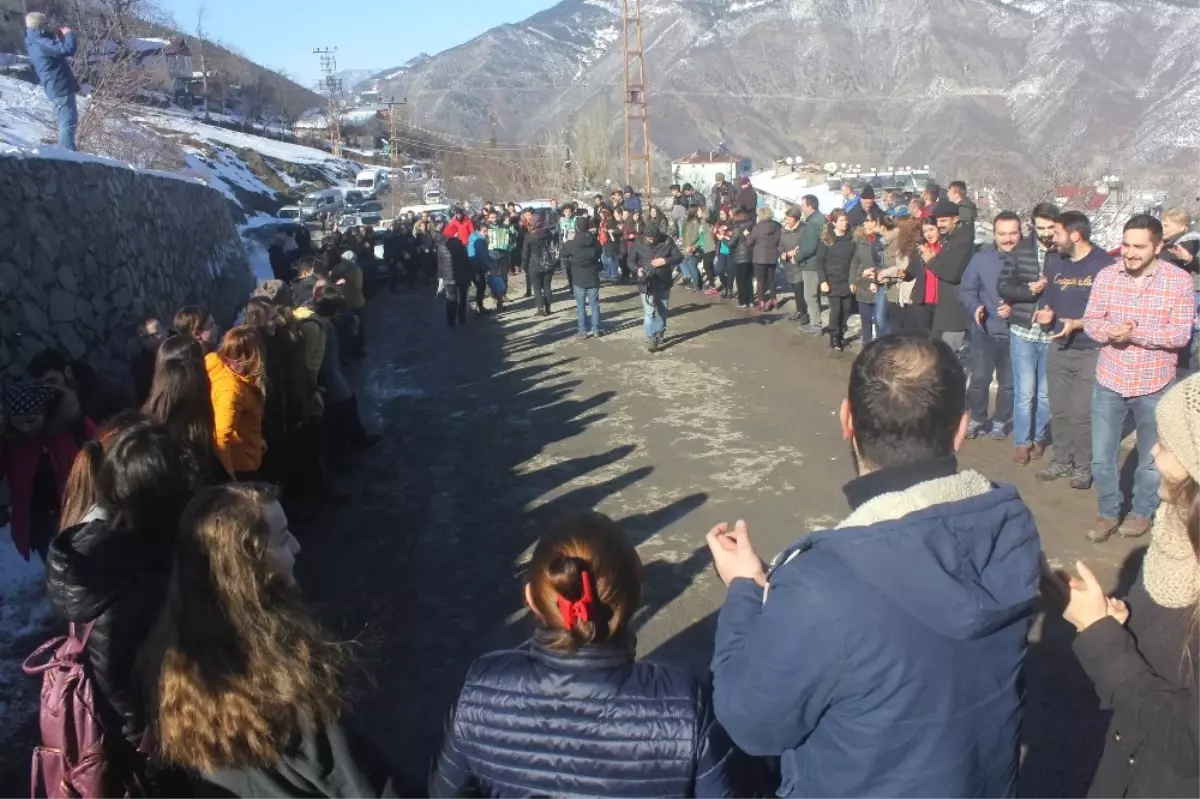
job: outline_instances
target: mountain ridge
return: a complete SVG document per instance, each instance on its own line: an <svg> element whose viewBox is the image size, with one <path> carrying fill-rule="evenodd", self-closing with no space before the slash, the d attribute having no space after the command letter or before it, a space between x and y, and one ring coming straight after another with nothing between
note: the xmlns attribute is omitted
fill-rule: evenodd
<svg viewBox="0 0 1200 799"><path fill-rule="evenodd" d="M644 0L642 16L654 144L673 157L722 142L761 161L784 152L827 159L880 163L947 163L952 167L1004 168L1004 164L1077 161L1090 167L1167 165L1195 155L1200 136L1186 121L1185 109L1200 104L1200 64L1185 44L1200 34L1200 10L1180 0L1054 0L918 0L902 7L882 0ZM565 0L518 23L499 26L457 47L378 74L381 92L408 97L411 113L431 120L431 127L471 142L487 139L486 120L494 115L499 140L521 144L570 128L577 115L599 105L614 148L621 137L622 62L619 0Z"/></svg>

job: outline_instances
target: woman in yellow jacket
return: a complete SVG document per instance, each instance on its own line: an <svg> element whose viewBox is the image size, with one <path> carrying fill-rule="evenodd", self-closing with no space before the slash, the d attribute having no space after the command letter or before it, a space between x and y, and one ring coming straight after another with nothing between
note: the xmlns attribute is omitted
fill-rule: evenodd
<svg viewBox="0 0 1200 799"><path fill-rule="evenodd" d="M242 326L233 328L226 333L218 350L205 356L205 363L210 382L214 420L214 449L223 466L239 480L258 480L264 449L262 428L265 382L265 373L261 342L256 330Z"/></svg>

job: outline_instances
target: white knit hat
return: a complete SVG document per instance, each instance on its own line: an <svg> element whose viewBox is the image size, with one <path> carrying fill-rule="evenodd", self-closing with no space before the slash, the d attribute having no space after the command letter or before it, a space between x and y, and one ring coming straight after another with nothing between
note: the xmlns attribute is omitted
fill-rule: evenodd
<svg viewBox="0 0 1200 799"><path fill-rule="evenodd" d="M49 22L46 14L39 12L31 12L25 15L25 22L26 28L39 31L44 31L48 26Z"/></svg>
<svg viewBox="0 0 1200 799"><path fill-rule="evenodd" d="M1158 403L1155 413L1159 442L1177 458L1194 480L1200 481L1200 373L1181 381L1165 393Z"/></svg>

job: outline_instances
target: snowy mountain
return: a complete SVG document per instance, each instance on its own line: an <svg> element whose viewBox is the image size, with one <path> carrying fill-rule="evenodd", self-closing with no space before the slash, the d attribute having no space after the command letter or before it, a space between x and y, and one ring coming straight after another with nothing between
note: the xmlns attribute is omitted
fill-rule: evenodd
<svg viewBox="0 0 1200 799"><path fill-rule="evenodd" d="M346 69L335 72L331 77L341 80L344 92L350 93L354 88L367 81L381 71L377 69ZM313 84L313 90L319 93L324 93L326 89L325 79L323 78Z"/></svg>
<svg viewBox="0 0 1200 799"><path fill-rule="evenodd" d="M649 103L655 147L675 156L724 141L733 150L764 159L783 153L875 164L936 162L944 167L977 170L1068 159L1094 169L1194 163L1200 136L1192 118L1200 102L1200 63L1193 45L1200 33L1200 10L1194 0L823 0L642 0ZM483 140L489 104L505 142L528 142L548 131L569 130L577 115L599 104L610 122L615 147L620 133L623 69L619 0L564 0L518 24L500 26L459 47L378 75L383 93L407 97L412 115L433 120L429 126L467 140Z"/></svg>

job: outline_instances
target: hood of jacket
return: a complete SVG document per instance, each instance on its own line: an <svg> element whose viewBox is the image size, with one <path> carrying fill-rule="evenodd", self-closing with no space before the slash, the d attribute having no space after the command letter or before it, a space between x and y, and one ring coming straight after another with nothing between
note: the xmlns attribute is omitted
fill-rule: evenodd
<svg viewBox="0 0 1200 799"><path fill-rule="evenodd" d="M46 583L49 596L56 609L73 623L85 623L96 619L127 592L148 579L166 582L169 566L167 556L140 537L115 531L101 515L93 512L90 520L64 531L53 539L46 558Z"/></svg>
<svg viewBox="0 0 1200 799"><path fill-rule="evenodd" d="M961 640L978 639L1030 612L1038 587L1040 543L1034 518L1012 485L994 485L978 472L966 471L922 482L904 490L881 494L862 504L835 529L815 533L803 541L813 550L819 549L838 558L855 577L926 626L944 636Z"/></svg>

